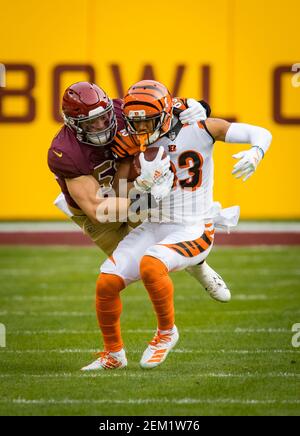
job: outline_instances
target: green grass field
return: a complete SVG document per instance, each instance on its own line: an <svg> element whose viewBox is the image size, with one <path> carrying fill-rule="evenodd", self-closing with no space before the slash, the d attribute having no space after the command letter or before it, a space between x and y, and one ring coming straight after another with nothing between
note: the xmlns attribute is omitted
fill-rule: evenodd
<svg viewBox="0 0 300 436"><path fill-rule="evenodd" d="M222 305L209 299L195 281L184 272L173 274L176 290L177 325L181 335L180 342L162 366L150 371L140 370L138 363L141 355L155 328L155 318L146 292L140 283L134 284L123 293L124 310L122 318L123 331L129 360L129 368L119 371L106 371L83 375L78 369L94 360L93 352L102 347L94 310L94 284L102 258L97 248L38 248L0 247L0 322L7 327L7 348L0 348L0 415L255 415L300 415L300 350L292 347L292 326L300 321L300 248L258 248L214 249L208 262L223 275L233 292L233 301L228 305Z"/></svg>

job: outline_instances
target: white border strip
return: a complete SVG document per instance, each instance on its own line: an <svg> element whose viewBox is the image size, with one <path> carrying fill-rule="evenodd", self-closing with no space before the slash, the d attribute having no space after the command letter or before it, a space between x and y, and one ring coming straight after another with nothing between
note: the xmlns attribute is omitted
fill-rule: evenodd
<svg viewBox="0 0 300 436"><path fill-rule="evenodd" d="M65 221L49 222L45 221L29 222L4 222L0 223L0 232L18 232L22 231L33 232L56 232L60 231L65 232L81 232L77 225L70 220ZM280 222L270 221L265 221L261 222L255 221L241 221L237 227L230 231L235 232L300 232L300 222L294 221L284 221Z"/></svg>

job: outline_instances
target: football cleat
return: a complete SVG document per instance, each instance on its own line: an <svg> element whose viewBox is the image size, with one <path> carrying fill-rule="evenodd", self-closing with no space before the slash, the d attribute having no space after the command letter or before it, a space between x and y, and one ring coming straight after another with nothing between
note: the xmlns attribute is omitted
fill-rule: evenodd
<svg viewBox="0 0 300 436"><path fill-rule="evenodd" d="M143 354L142 359L141 357L140 365L142 368L149 369L156 367L164 362L168 354L178 341L179 335L176 325L168 333L162 332L158 330L156 334Z"/></svg>
<svg viewBox="0 0 300 436"><path fill-rule="evenodd" d="M127 361L125 351L123 348L120 352L101 352L96 354L100 356L96 360L89 365L82 368L81 371L93 371L97 370L116 369L121 369L127 367Z"/></svg>
<svg viewBox="0 0 300 436"><path fill-rule="evenodd" d="M231 295L230 291L221 276L216 273L206 262L186 269L205 289L210 296L217 301L224 303L228 303L231 299Z"/></svg>

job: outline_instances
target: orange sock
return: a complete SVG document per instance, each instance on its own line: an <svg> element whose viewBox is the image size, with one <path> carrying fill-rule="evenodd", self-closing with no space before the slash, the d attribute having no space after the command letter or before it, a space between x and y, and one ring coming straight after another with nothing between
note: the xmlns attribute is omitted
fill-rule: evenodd
<svg viewBox="0 0 300 436"><path fill-rule="evenodd" d="M99 326L102 332L104 343L105 351L117 352L123 348L123 343L121 335L120 318L122 310L122 304L120 296L120 292L125 288L125 284L122 278L116 275L101 273L98 278L96 289L96 309Z"/></svg>
<svg viewBox="0 0 300 436"><path fill-rule="evenodd" d="M174 307L174 303L173 299L174 289L172 281L169 276L167 267L159 260L150 256L144 256L141 261L140 267L141 277L148 292L156 313L158 321L158 326L159 330L168 330L173 328L175 322Z"/></svg>

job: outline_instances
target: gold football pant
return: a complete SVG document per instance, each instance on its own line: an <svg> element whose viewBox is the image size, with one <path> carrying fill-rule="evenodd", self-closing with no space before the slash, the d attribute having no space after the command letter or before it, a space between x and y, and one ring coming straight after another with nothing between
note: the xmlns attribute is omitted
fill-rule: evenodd
<svg viewBox="0 0 300 436"><path fill-rule="evenodd" d="M89 237L106 255L111 256L120 241L124 239L132 229L128 223L100 223L94 224L81 210L72 208L69 205L69 208L74 215L71 219L83 230L83 233Z"/></svg>

